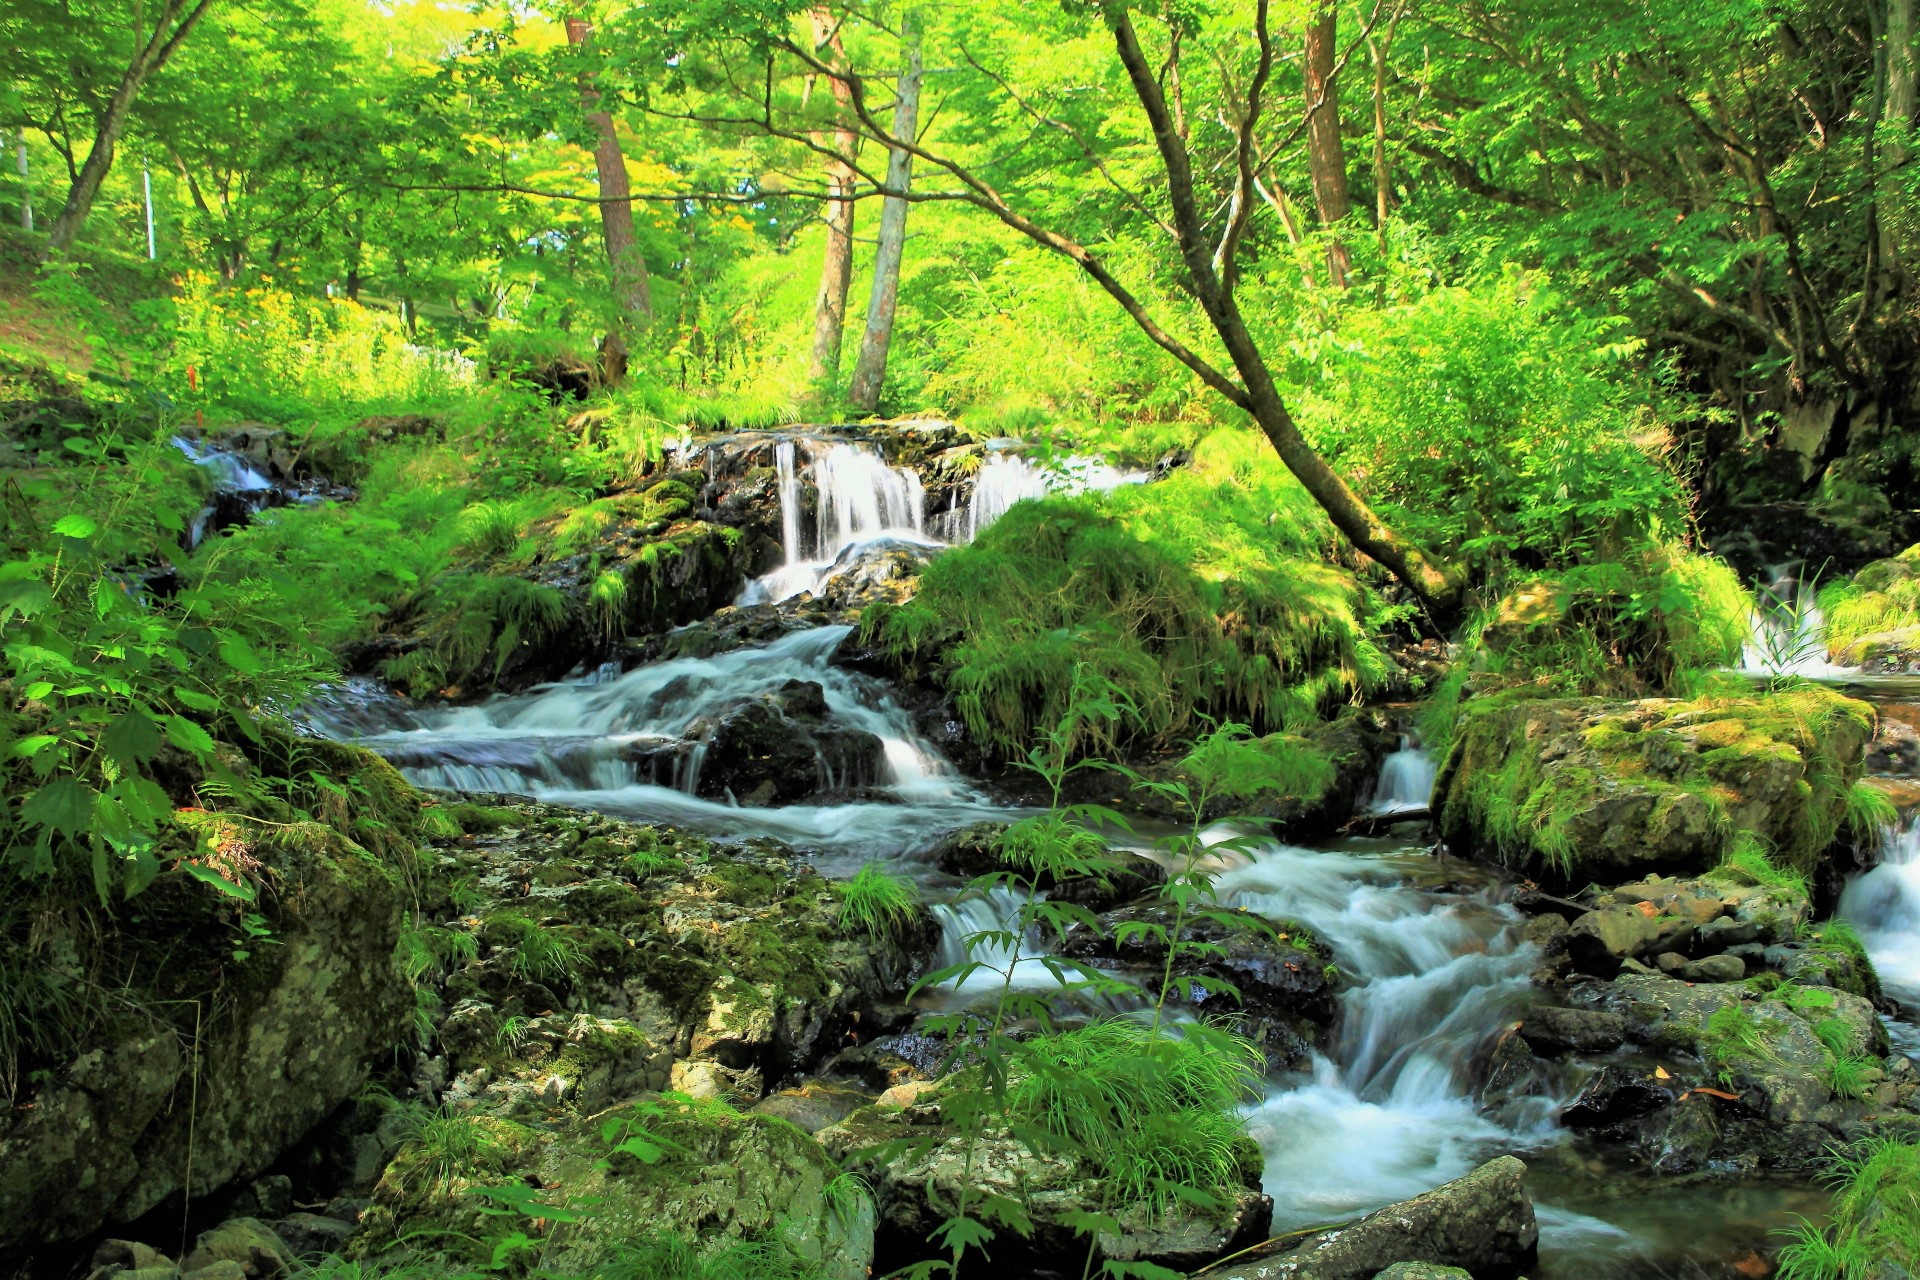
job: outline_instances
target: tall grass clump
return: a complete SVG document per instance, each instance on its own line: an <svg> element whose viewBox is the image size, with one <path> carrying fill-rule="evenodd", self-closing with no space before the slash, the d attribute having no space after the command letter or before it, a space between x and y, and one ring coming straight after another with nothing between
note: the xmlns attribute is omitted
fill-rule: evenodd
<svg viewBox="0 0 1920 1280"><path fill-rule="evenodd" d="M1099 496L1057 497L1017 504L971 546L956 549L929 565L911 602L874 607L864 624L901 662L934 670L950 690L972 733L1007 755L1017 754L1040 728L1061 719L1075 669L1085 666L1125 694L1126 711L1115 720L1082 720L1073 752L1097 753L1172 740L1188 728L1196 711L1242 720L1265 731L1310 722L1321 709L1382 684L1389 665L1370 637L1370 623L1387 613L1378 596L1356 576L1323 560L1332 532L1296 485L1261 466L1244 475L1203 464L1197 471Z"/></svg>
<svg viewBox="0 0 1920 1280"><path fill-rule="evenodd" d="M1837 653L1866 636L1920 625L1920 546L1914 546L1893 557L1866 565L1850 579L1831 583L1820 590L1817 601L1825 619L1825 633L1830 652Z"/></svg>
<svg viewBox="0 0 1920 1280"><path fill-rule="evenodd" d="M912 884L887 872L881 864L870 861L841 886L841 903L837 918L840 928L860 930L874 937L896 936L911 924L918 910L919 896Z"/></svg>
<svg viewBox="0 0 1920 1280"><path fill-rule="evenodd" d="M1793 1237L1779 1254L1779 1280L1872 1280L1875 1276L1920 1270L1920 1144L1910 1135L1871 1139L1836 1154L1826 1176L1834 1188L1831 1225L1824 1230L1804 1221L1788 1233Z"/></svg>

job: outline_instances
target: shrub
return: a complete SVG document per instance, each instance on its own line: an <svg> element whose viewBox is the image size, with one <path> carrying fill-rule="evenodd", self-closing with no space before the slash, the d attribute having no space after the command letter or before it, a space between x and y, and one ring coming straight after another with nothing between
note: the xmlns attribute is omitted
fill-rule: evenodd
<svg viewBox="0 0 1920 1280"><path fill-rule="evenodd" d="M842 899L837 921L840 928L861 930L874 937L897 935L913 921L919 901L917 892L910 883L888 873L880 863L869 862L853 877L841 886Z"/></svg>

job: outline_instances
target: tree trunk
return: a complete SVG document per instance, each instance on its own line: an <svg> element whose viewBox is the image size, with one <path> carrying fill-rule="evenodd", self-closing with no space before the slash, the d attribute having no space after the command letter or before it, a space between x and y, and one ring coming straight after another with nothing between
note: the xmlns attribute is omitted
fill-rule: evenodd
<svg viewBox="0 0 1920 1280"><path fill-rule="evenodd" d="M112 164L114 151L133 104L146 80L161 69L209 8L213 0L198 0L189 11L188 0L165 0L151 36L136 53L97 122L95 138L86 160L75 178L63 208L49 229L49 247L62 253L73 245Z"/></svg>
<svg viewBox="0 0 1920 1280"><path fill-rule="evenodd" d="M601 98L590 73L582 73L580 91L586 118L596 135L595 160L601 201L599 207L614 299L620 314L644 326L653 318L650 290L644 261L638 249L633 219L630 183L611 113L600 108ZM567 37L573 46L584 49L591 34L591 25L582 18L566 18Z"/></svg>
<svg viewBox="0 0 1920 1280"><path fill-rule="evenodd" d="M828 196L824 213L827 235L820 286L816 303L816 321L809 373L816 382L830 381L838 375L852 273L855 175L851 165L835 157L826 164ZM851 90L845 81L828 78L837 109L833 149L837 156L853 156L858 136L850 119ZM844 50L830 12L824 5L811 12L815 49L837 66L845 65Z"/></svg>
<svg viewBox="0 0 1920 1280"><path fill-rule="evenodd" d="M907 200L889 194L883 202L867 321L849 392L849 402L857 411L871 413L877 409L885 374L889 344L895 315L908 209ZM908 9L902 15L901 35L905 50L905 64L899 78L891 131L893 138L911 143L915 140L922 71L916 11ZM889 190L904 192L910 188L912 155L904 146L894 146L890 151L886 182Z"/></svg>
<svg viewBox="0 0 1920 1280"><path fill-rule="evenodd" d="M1344 220L1350 211L1345 158L1340 132L1336 78L1337 44L1337 13L1331 3L1326 4L1307 26L1304 64L1310 177L1320 220L1325 225L1332 226ZM1337 285L1345 288L1352 264L1346 246L1336 237L1328 246L1330 275Z"/></svg>
<svg viewBox="0 0 1920 1280"><path fill-rule="evenodd" d="M28 145L23 130L15 139L17 171L20 181L19 225L23 231L30 232L34 231L34 219Z"/></svg>

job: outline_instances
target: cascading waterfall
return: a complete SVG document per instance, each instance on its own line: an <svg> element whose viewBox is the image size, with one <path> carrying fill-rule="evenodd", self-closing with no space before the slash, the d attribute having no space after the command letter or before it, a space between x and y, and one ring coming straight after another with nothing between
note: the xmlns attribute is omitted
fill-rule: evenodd
<svg viewBox="0 0 1920 1280"><path fill-rule="evenodd" d="M1482 895L1423 891L1408 881L1425 860L1410 856L1380 857L1267 845L1222 873L1216 882L1222 900L1274 920L1300 920L1330 945L1351 985L1342 996L1337 1038L1328 1055L1316 1055L1309 1078L1285 1082L1249 1115L1249 1128L1266 1153L1266 1189L1276 1200L1275 1230L1342 1217L1419 1193L1470 1170L1488 1151L1523 1139L1480 1112L1472 1091L1472 1061L1525 1010L1534 955L1521 941L1518 914ZM1543 1100L1537 1121L1544 1135L1550 1103Z"/></svg>
<svg viewBox="0 0 1920 1280"><path fill-rule="evenodd" d="M1380 815L1427 810L1437 773L1437 764L1425 749L1415 744L1409 735L1402 735L1399 748L1383 759L1370 808L1373 814Z"/></svg>
<svg viewBox="0 0 1920 1280"><path fill-rule="evenodd" d="M812 547L801 546L801 482L795 442L781 440L774 449L782 523L784 564L747 585L738 602L743 605L774 603L815 591L874 552L901 546L930 547L941 545L925 533L925 492L918 475L909 468L891 468L872 446L861 443L808 444L813 453L805 472L817 495L817 514Z"/></svg>
<svg viewBox="0 0 1920 1280"><path fill-rule="evenodd" d="M795 632L763 647L644 665L610 681L591 678L454 708L413 708L393 699L356 698L350 706L317 705L310 713L317 725L334 736L352 738L392 760L416 784L457 790L528 793L543 799L717 834L762 835L820 848L889 849L994 813L932 744L925 740L882 683L832 665L832 656L852 628L833 626ZM817 682L833 722L880 738L890 802L746 809L695 796L706 751L703 721L748 699L777 693L795 680Z"/></svg>
<svg viewBox="0 0 1920 1280"><path fill-rule="evenodd" d="M171 441L189 460L207 472L214 494L235 496L249 516L265 508L278 491L275 483L240 455L181 436L173 436ZM214 505L208 505L198 512L189 526L187 544L189 550L199 546L218 510Z"/></svg>
<svg viewBox="0 0 1920 1280"><path fill-rule="evenodd" d="M1909 1009L1920 1009L1920 822L1886 834L1879 864L1852 879L1843 891L1836 914L1854 926L1887 994ZM1920 1029L1898 1021L1888 1027L1904 1052L1920 1055Z"/></svg>
<svg viewBox="0 0 1920 1280"><path fill-rule="evenodd" d="M774 447L785 557L781 567L748 584L738 602L743 605L774 603L814 592L872 555L905 547L926 551L973 540L1017 502L1054 493L1103 491L1146 480L1146 473L1122 471L1096 459L1069 456L1046 468L1012 452L992 452L983 462L962 505L934 517L929 528L924 487L916 471L889 465L873 446L858 442L804 442L811 455L804 474L818 496L812 546L801 545L802 481L796 442L783 440Z"/></svg>

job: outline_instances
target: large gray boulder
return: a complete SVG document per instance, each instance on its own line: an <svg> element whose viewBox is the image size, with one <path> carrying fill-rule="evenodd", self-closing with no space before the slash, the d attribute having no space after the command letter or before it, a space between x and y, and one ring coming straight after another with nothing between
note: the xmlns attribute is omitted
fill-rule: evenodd
<svg viewBox="0 0 1920 1280"><path fill-rule="evenodd" d="M274 936L237 954L221 941L229 932L212 918L226 909L209 889L179 872L163 876L139 901L143 921L129 921L117 946L165 948L179 1001L151 1012L136 1008L109 1022L44 1084L0 1112L0 1251L82 1237L108 1224L130 1222L182 1191L196 1197L259 1171L363 1086L370 1060L399 1042L408 1027L413 997L396 959L404 891L368 854L314 848L276 854L274 893L263 893L260 909ZM198 998L203 1008L196 1037L193 1015L161 1019Z"/></svg>
<svg viewBox="0 0 1920 1280"><path fill-rule="evenodd" d="M1476 1280L1513 1280L1534 1263L1539 1233L1532 1204L1523 1184L1525 1165L1511 1155L1493 1160L1468 1175L1408 1201L1387 1207L1351 1223L1321 1231L1283 1249L1207 1274L1207 1280L1370 1280L1399 1263L1418 1261L1437 1266L1462 1268Z"/></svg>

